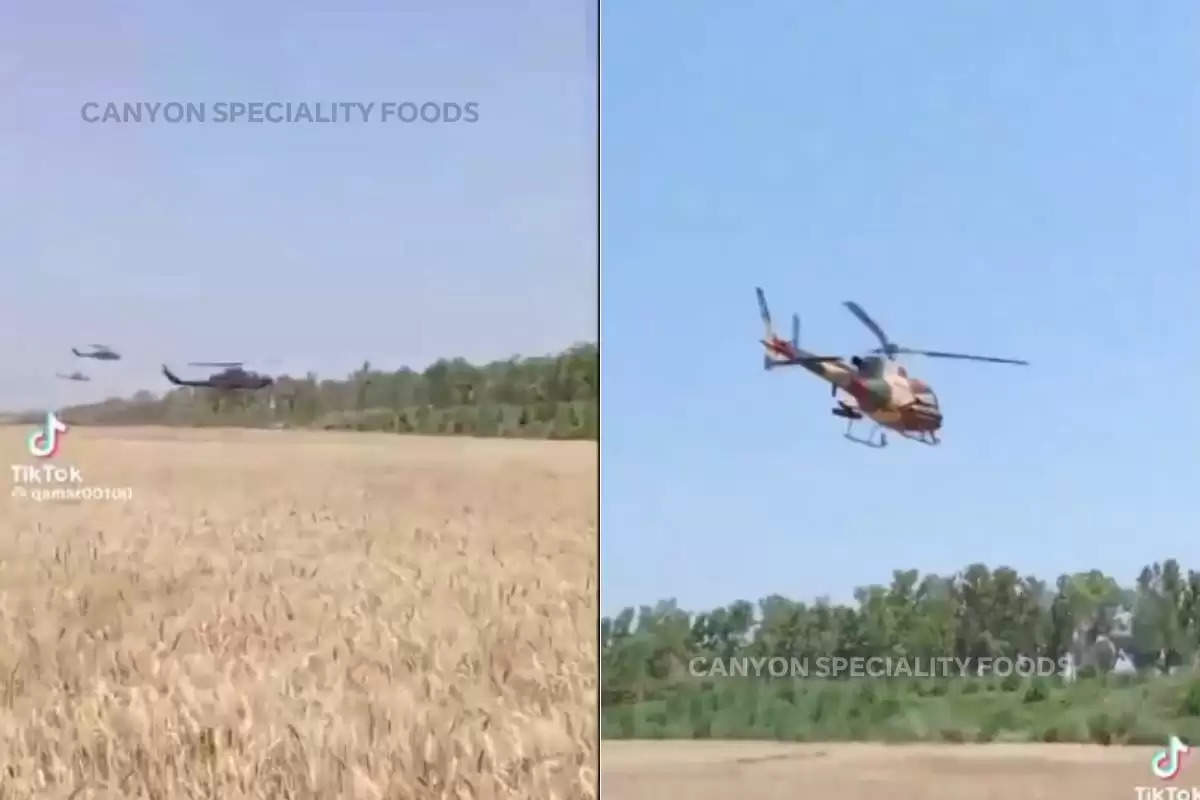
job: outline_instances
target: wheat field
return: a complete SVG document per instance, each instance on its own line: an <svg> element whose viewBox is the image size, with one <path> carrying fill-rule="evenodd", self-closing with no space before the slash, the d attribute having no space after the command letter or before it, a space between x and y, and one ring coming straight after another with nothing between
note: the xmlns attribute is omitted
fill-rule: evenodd
<svg viewBox="0 0 1200 800"><path fill-rule="evenodd" d="M74 428L52 463L78 467L85 486L131 489L131 499L46 501L5 496L0 518L0 798L595 798L597 759L596 681L597 451L595 442L541 442L321 432ZM0 428L10 464L35 464L25 449L26 428Z"/></svg>

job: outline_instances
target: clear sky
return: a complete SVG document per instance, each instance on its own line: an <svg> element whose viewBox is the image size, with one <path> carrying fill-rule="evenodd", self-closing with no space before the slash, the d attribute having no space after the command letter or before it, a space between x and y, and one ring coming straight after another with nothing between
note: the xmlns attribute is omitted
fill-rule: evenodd
<svg viewBox="0 0 1200 800"><path fill-rule="evenodd" d="M245 359L248 367L342 377L367 359L380 367L423 366L444 355L480 360L551 352L596 335L596 15L582 0L534 0L516 5L458 0L379 2L158 3L147 1L13 6L0 31L0 245L4 292L0 322L8 347L0 379L0 408L54 406L146 389L164 390L159 362ZM226 102L478 102L476 124L129 124L86 124L79 113L83 102L111 100L209 103ZM71 344L106 342L127 356L119 364L75 360ZM95 378L91 385L56 381L54 373L81 368Z"/></svg>
<svg viewBox="0 0 1200 800"><path fill-rule="evenodd" d="M950 573L977 560L1053 580L1062 572L1099 567L1130 583L1143 564L1173 556L1200 569L1200 437L1194 413L1200 392L1200 314L1200 6L1194 3L802 3L606 2L602 18L602 349L602 611L674 597L692 611L775 593L810 600L822 593L846 601L856 585L888 581L894 567ZM1031 368L925 359L908 365L934 385L947 416L939 450L898 439L882 452L846 443L826 386L801 371L763 372L753 286L763 285L777 320L801 313L803 347L840 356L876 345L840 303L857 299L901 345L1027 358Z"/></svg>

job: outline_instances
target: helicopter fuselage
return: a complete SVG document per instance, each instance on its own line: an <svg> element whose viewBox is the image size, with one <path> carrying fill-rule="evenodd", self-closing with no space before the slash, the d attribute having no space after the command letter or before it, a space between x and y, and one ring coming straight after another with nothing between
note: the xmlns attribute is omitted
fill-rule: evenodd
<svg viewBox="0 0 1200 800"><path fill-rule="evenodd" d="M868 417L878 425L903 433L933 432L941 428L943 418L933 389L926 382L908 376L903 366L890 369L884 360L873 356L851 358L850 363L840 360L823 360L785 340L776 338L764 342L769 352L767 364L796 364L832 385L839 405L833 409L833 414L852 420Z"/></svg>
<svg viewBox="0 0 1200 800"><path fill-rule="evenodd" d="M837 356L816 355L799 347L800 321L798 314L792 314L792 335L790 341L775 334L764 291L756 286L756 294L765 336L760 342L766 348L764 368L799 365L831 384L837 404L831 413L848 420L845 438L873 447L886 447L887 440L881 429L887 428L927 445L940 444L936 432L942 427L943 417L936 395L928 384L907 374L905 368L895 363L897 354L1023 365L1030 363L1023 360L944 351L915 349L901 346L891 341L881 327L854 301L846 301L842 304L877 337L881 347L863 356L855 356L847 360ZM866 417L877 425L869 439L856 438L851 432L855 422Z"/></svg>
<svg viewBox="0 0 1200 800"><path fill-rule="evenodd" d="M164 363L162 372L173 385L199 388L209 388L221 391L236 391L241 390L254 391L268 387L274 383L274 379L269 376L243 370L239 368L232 368L212 375L204 380L189 380L181 379L168 369Z"/></svg>
<svg viewBox="0 0 1200 800"><path fill-rule="evenodd" d="M211 378L203 384L215 389L232 391L235 390L247 390L251 391L261 389L271 385L272 381L268 378L262 377L241 377L234 379Z"/></svg>
<svg viewBox="0 0 1200 800"><path fill-rule="evenodd" d="M264 388L272 384L274 380L268 376L261 375L235 368L210 376L203 384L215 389L224 390L247 390L252 391Z"/></svg>

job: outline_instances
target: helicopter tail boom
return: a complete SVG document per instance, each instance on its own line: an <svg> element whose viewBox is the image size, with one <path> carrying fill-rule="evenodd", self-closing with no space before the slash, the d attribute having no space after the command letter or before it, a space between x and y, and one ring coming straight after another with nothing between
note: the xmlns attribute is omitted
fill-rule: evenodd
<svg viewBox="0 0 1200 800"><path fill-rule="evenodd" d="M765 349L764 360L764 369L769 370L776 367L797 365L802 366L827 380L831 380L830 373L824 368L824 364L841 364L841 357L820 355L804 350L799 346L800 332L800 321L798 313L792 315L791 337L790 341L780 337L775 331L764 292L760 287L756 287L756 294L765 337L759 341Z"/></svg>
<svg viewBox="0 0 1200 800"><path fill-rule="evenodd" d="M196 381L190 381L181 379L177 376L164 364L162 367L163 375L173 384L179 386L185 386L198 387L207 386L208 382Z"/></svg>

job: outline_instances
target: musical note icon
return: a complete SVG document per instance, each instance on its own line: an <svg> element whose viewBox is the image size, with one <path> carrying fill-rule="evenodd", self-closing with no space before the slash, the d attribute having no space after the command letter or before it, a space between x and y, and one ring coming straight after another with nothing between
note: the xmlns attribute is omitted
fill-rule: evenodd
<svg viewBox="0 0 1200 800"><path fill-rule="evenodd" d="M1160 779L1167 780L1174 779L1179 773L1182 767L1183 757L1191 749L1176 736L1173 735L1169 737L1167 748L1156 753L1152 759L1151 765L1153 774Z"/></svg>
<svg viewBox="0 0 1200 800"><path fill-rule="evenodd" d="M46 419L44 426L34 430L28 437L28 450L34 456L40 458L52 457L58 450L60 442L60 433L65 434L68 428L53 412L47 412Z"/></svg>

